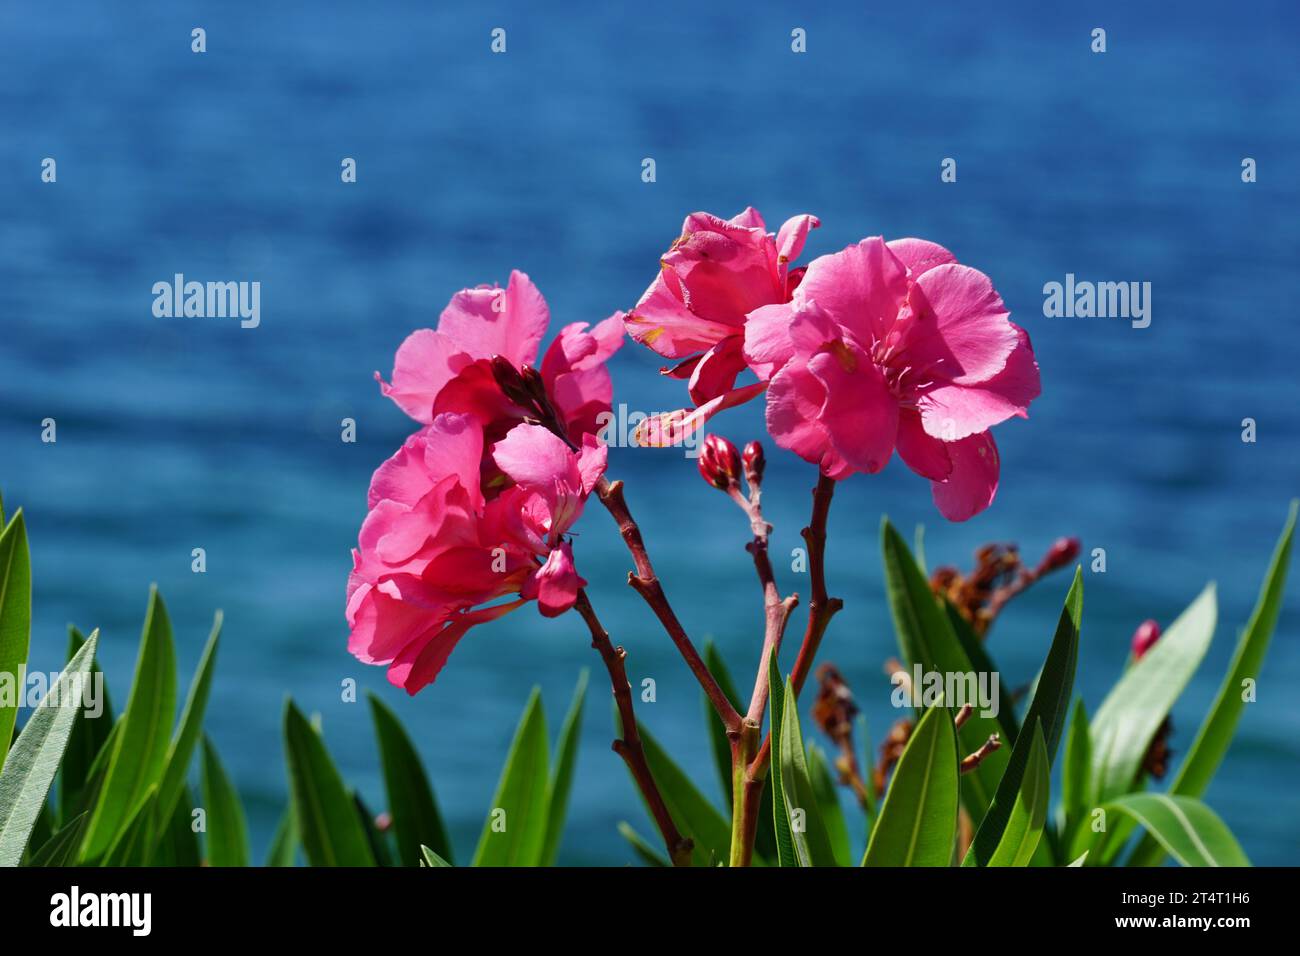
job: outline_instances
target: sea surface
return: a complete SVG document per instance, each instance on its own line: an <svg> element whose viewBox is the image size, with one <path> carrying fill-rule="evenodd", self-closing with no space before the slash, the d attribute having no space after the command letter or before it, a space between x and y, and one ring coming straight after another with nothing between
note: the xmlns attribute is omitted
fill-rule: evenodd
<svg viewBox="0 0 1300 956"><path fill-rule="evenodd" d="M33 668L61 666L67 623L102 628L101 658L119 706L127 695L149 583L158 582L173 615L184 684L219 607L226 621L207 727L246 803L258 859L287 798L279 724L286 696L318 715L341 772L378 808L383 788L366 704L340 700L347 678L382 695L416 737L463 860L473 852L517 718L533 685L541 685L554 735L581 668L594 669L562 863L632 863L618 821L654 834L617 756L603 672L576 617L545 621L529 607L465 639L437 684L412 699L347 654L343 592L370 474L413 428L372 381L410 330L431 325L454 290L526 270L549 300L554 324L598 320L637 301L687 212L761 209L771 227L802 211L822 217L807 254L831 253L866 235L929 237L990 276L1035 347L1045 386L1028 419L1001 426L1002 487L988 512L957 526L938 516L925 483L899 464L841 485L832 510L828 582L845 601L821 652L850 680L877 744L895 716L881 663L896 650L882 588L877 534L884 512L907 534L923 523L928 563L966 565L981 542L1012 541L1033 561L1061 534L1106 551L1106 573L1087 573L1079 689L1093 711L1122 669L1131 632L1146 617L1169 623L1209 580L1218 581L1221 621L1210 653L1173 715L1175 755L1185 752L1216 690L1292 498L1299 493L1300 64L1294 3L1218 4L710 4L362 3L9 2L0 5L0 483L7 509L25 508L34 562ZM618 448L611 455L673 603L696 641L715 640L742 687L753 681L762 620L742 517L679 452ZM1293 581L1257 692L1208 798L1258 864L1300 863L1300 583ZM697 685L624 578L629 562L607 514L593 505L578 526L577 561L637 683L653 677L657 696L639 714L712 798L719 799ZM988 640L1008 682L1029 682L1045 653L1069 579L1048 579L1011 605ZM179 272L192 279L261 282L261 323L154 317L152 285ZM1152 323L1043 316L1043 285L1066 278L1152 283ZM769 445L768 507L782 588L808 592L787 558L807 517L813 468ZM616 401L645 412L684 405L684 388L657 375L661 360L630 343L615 359ZM763 433L758 402L716 420L717 430L740 443ZM357 183L340 182L343 158L357 160ZM190 52L193 28L206 29L207 53ZM340 441L341 419L356 419L357 442ZM506 29L506 53L489 52L494 27ZM43 158L57 160L57 183L41 182ZM957 160L957 182L940 182L943 159ZM57 443L41 442L43 419L57 421ZM1093 28L1106 29L1106 53L1091 52ZM191 573L191 549L202 547L208 570ZM806 30L807 53L791 52L793 29ZM1257 161L1257 182L1242 183L1245 157Z"/></svg>

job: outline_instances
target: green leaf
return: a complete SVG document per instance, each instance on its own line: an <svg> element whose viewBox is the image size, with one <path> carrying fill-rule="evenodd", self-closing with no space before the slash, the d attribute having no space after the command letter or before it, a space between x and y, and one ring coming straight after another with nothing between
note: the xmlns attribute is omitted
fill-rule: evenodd
<svg viewBox="0 0 1300 956"><path fill-rule="evenodd" d="M1109 802L1108 807L1127 815L1141 825L1183 866L1250 866L1249 862L1236 840L1221 819L1207 806L1195 798L1177 795L1134 793L1122 796Z"/></svg>
<svg viewBox="0 0 1300 956"><path fill-rule="evenodd" d="M1084 866L1086 860L1088 856L1088 851L1084 851L1081 855L1067 866L1072 868Z"/></svg>
<svg viewBox="0 0 1300 956"><path fill-rule="evenodd" d="M154 820L155 827L160 830L170 819L184 788L191 761L202 731L203 719L210 692L223 617L219 610L215 616L209 638L202 653L182 712L178 729L167 753L166 764L159 787ZM154 839L162 837L159 832Z"/></svg>
<svg viewBox="0 0 1300 956"><path fill-rule="evenodd" d="M956 741L951 714L945 706L936 706L927 711L915 728L899 760L887 791L863 861L863 866L947 866L951 863L955 845L959 797Z"/></svg>
<svg viewBox="0 0 1300 956"><path fill-rule="evenodd" d="M945 607L933 593L902 538L885 518L882 524L882 553L887 595L903 659L910 665L920 665L924 671L942 674L980 674L980 670L957 637ZM983 819L1009 760L1009 746L989 754L976 770L961 777L960 785L962 800L973 820ZM977 707L956 734L962 753L974 752L995 732L1007 743L1017 739L1014 712L1000 705L997 717L985 717Z"/></svg>
<svg viewBox="0 0 1300 956"><path fill-rule="evenodd" d="M291 806L286 808L278 823L272 839L265 866L270 867L291 867L295 865L299 840L296 824Z"/></svg>
<svg viewBox="0 0 1300 956"><path fill-rule="evenodd" d="M85 826L88 821L88 814L83 812L77 815L61 828L41 847L31 857L27 865L33 867L65 867L75 865L77 853Z"/></svg>
<svg viewBox="0 0 1300 956"><path fill-rule="evenodd" d="M1035 719L1032 725L1031 747L1028 762L1023 774L1020 789L999 843L989 858L987 865L991 867L1026 867L1033 857L1044 831L1049 801L1050 764L1039 720Z"/></svg>
<svg viewBox="0 0 1300 956"><path fill-rule="evenodd" d="M808 748L808 765L817 811L830 843L836 866L848 867L852 865L852 854L849 834L834 777L831 771L828 759L822 750L813 743Z"/></svg>
<svg viewBox="0 0 1300 956"><path fill-rule="evenodd" d="M1238 641L1229 669L1214 701L1170 788L1170 793L1194 797L1202 795L1228 750L1245 707L1243 684L1248 679L1257 679L1279 615L1283 598L1299 502L1292 501L1283 531L1277 543L1252 614ZM1128 864L1155 866L1165 854L1155 838L1147 837L1139 844Z"/></svg>
<svg viewBox="0 0 1300 956"><path fill-rule="evenodd" d="M1212 583L1164 633L1159 641L1122 676L1098 710L1091 724L1092 764L1092 806L1098 806L1133 788L1143 759L1154 736L1206 653L1213 635L1217 613L1214 587Z"/></svg>
<svg viewBox="0 0 1300 956"><path fill-rule="evenodd" d="M185 785L168 822L158 841L148 865L159 867L199 867L202 863L202 853L197 835L193 829L194 818L193 812L199 803L190 787Z"/></svg>
<svg viewBox="0 0 1300 956"><path fill-rule="evenodd" d="M1076 568L1076 574L1066 598L1053 641L1035 686L1033 699L1026 713L1024 727L1040 724L1050 771L1067 719L1077 661L1082 612L1083 590L1081 569ZM1022 790L1022 783L1031 758L1033 742L1029 735L1021 734L1014 747L993 801L978 828L963 865L991 865L993 855L1000 844Z"/></svg>
<svg viewBox="0 0 1300 956"><path fill-rule="evenodd" d="M452 859L451 845L432 789L416 749L394 712L371 692L368 696L379 747L389 807L392 818L399 859L404 866L417 866L423 858L420 847L427 844L443 857Z"/></svg>
<svg viewBox="0 0 1300 956"><path fill-rule="evenodd" d="M769 677L771 760L768 777L773 798L773 817L778 867L794 867L799 866L782 780L780 743L785 707L785 684L780 677L776 649L772 649L768 659Z"/></svg>
<svg viewBox="0 0 1300 956"><path fill-rule="evenodd" d="M208 865L216 867L246 867L250 865L250 858L246 824L239 798L226 773L210 740L205 735L203 739L201 786L206 817L206 844Z"/></svg>
<svg viewBox="0 0 1300 956"><path fill-rule="evenodd" d="M149 864L150 858L149 834L154 806L156 801L157 783L150 785L136 811L128 820L116 839L103 855L101 864L105 867L144 866Z"/></svg>
<svg viewBox="0 0 1300 956"><path fill-rule="evenodd" d="M421 845L420 849L422 856L420 863L424 866L432 868L453 867L452 863L445 859L433 850L427 846Z"/></svg>
<svg viewBox="0 0 1300 956"><path fill-rule="evenodd" d="M647 763L671 817L683 836L693 841L693 865L710 866L729 860L730 822L721 815L666 752L648 730L641 724L639 731Z"/></svg>
<svg viewBox="0 0 1300 956"><path fill-rule="evenodd" d="M557 858L567 812L569 797L577 755L589 673L585 667L581 672L575 689L570 708L561 729L556 755L556 764L547 799L548 809L548 819L542 853L539 861L542 866L553 866Z"/></svg>
<svg viewBox="0 0 1300 956"><path fill-rule="evenodd" d="M79 709L61 766L58 781L58 798L61 820L70 821L77 816L83 793L90 776L91 768L111 736L114 723L112 707L108 688L97 661L93 659L89 679L100 687L100 713L95 716L87 715L83 709ZM69 640L67 660L71 661L85 643L85 638L75 626L69 625ZM81 830L84 835L84 823Z"/></svg>
<svg viewBox="0 0 1300 956"><path fill-rule="evenodd" d="M21 694L17 692L20 668L27 662L30 638L31 606L31 586L29 549L23 514L21 508L0 534L0 680L13 680L16 693L0 695L0 769L4 765L13 735Z"/></svg>
<svg viewBox="0 0 1300 956"><path fill-rule="evenodd" d="M618 825L618 831L629 843L639 858L648 865L654 867L670 867L669 861L661 854L630 825L625 821L621 821Z"/></svg>
<svg viewBox="0 0 1300 956"><path fill-rule="evenodd" d="M818 809L818 802L814 792L802 737L795 695L788 678L784 690L785 705L783 709L779 742L774 739L773 750L780 748L779 769L774 763L773 772L779 771L781 778L781 792L787 817L791 822L791 833L798 866L836 866L835 854Z"/></svg>
<svg viewBox="0 0 1300 956"><path fill-rule="evenodd" d="M1083 700L1079 697L1075 704L1066 742L1062 772L1062 812L1065 823L1064 832L1067 843L1087 809L1090 791L1091 745L1088 718Z"/></svg>
<svg viewBox="0 0 1300 956"><path fill-rule="evenodd" d="M375 861L354 804L320 736L290 699L286 704L284 716L284 736L293 815L309 863L313 866L375 866Z"/></svg>
<svg viewBox="0 0 1300 956"><path fill-rule="evenodd" d="M473 866L535 866L539 863L545 839L548 818L547 793L549 782L547 732L539 688L534 688L519 724L479 841Z"/></svg>
<svg viewBox="0 0 1300 956"><path fill-rule="evenodd" d="M163 601L156 587L152 587L132 688L110 756L102 789L91 817L81 855L83 862L93 862L109 848L134 816L150 787L158 782L164 768L175 711L176 693L176 670L171 627Z"/></svg>
<svg viewBox="0 0 1300 956"><path fill-rule="evenodd" d="M82 697L81 692L93 658L99 634L95 631L28 719L17 739L0 774L0 866L16 866L20 862L32 831L43 808L67 744Z"/></svg>

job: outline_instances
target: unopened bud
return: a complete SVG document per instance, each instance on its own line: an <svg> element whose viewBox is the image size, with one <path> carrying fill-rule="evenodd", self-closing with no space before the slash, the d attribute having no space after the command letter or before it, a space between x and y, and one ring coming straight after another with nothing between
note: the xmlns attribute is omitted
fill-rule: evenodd
<svg viewBox="0 0 1300 956"><path fill-rule="evenodd" d="M1162 633L1159 623L1151 618L1140 624L1133 634L1131 645L1132 653L1135 660L1141 659L1159 639Z"/></svg>
<svg viewBox="0 0 1300 956"><path fill-rule="evenodd" d="M742 454L742 458L746 480L751 487L756 487L761 483L765 467L765 456L761 444L755 440L746 444Z"/></svg>
<svg viewBox="0 0 1300 956"><path fill-rule="evenodd" d="M698 466L701 476L711 485L719 489L725 490L738 483L738 478L741 468L740 457L734 445L728 440L716 434L710 434L705 439L698 461Z"/></svg>
<svg viewBox="0 0 1300 956"><path fill-rule="evenodd" d="M499 387L508 399L518 405L525 407L530 407L532 403L525 380L519 368L505 356L495 354L490 361L490 366L493 377Z"/></svg>
<svg viewBox="0 0 1300 956"><path fill-rule="evenodd" d="M1059 569L1068 565L1078 557L1081 548L1079 539L1075 537L1061 537L1056 540L1043 558L1035 572L1036 577Z"/></svg>

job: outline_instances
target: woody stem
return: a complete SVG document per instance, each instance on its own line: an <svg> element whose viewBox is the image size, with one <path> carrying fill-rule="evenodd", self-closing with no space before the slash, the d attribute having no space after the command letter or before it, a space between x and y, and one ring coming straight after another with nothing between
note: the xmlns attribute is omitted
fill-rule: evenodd
<svg viewBox="0 0 1300 956"><path fill-rule="evenodd" d="M626 504L621 480L610 482L603 476L596 485L596 494L617 523L621 535L634 561L635 571L629 572L628 583L639 593L655 614L700 684L723 724L728 736L734 743L741 733L742 718L727 698L691 641L669 603L647 553L641 533Z"/></svg>
<svg viewBox="0 0 1300 956"><path fill-rule="evenodd" d="M621 724L621 737L614 741L612 747L625 761L653 816L674 866L690 866L693 842L683 837L673 821L648 765L640 737L624 663L626 653L621 646L615 648L596 614L585 591L580 589L574 606L589 628L593 648L599 652L609 674Z"/></svg>

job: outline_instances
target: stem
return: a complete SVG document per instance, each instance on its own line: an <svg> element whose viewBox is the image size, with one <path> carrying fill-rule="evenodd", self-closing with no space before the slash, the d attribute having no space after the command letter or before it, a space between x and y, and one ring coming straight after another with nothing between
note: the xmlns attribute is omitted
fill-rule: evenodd
<svg viewBox="0 0 1300 956"><path fill-rule="evenodd" d="M732 826L729 867L748 867L752 860L753 846L757 828L757 809L760 801L749 799L748 765L756 753L761 728L759 723L746 717L740 735L732 744ZM763 781L759 781L759 794Z"/></svg>
<svg viewBox="0 0 1300 956"><path fill-rule="evenodd" d="M741 734L742 718L729 701L692 643L668 602L649 557L638 525L632 517L625 500L622 481L610 482L602 476L595 489L599 498L614 518L634 562L635 572L629 572L628 581L652 609L690 668L716 711L733 743Z"/></svg>
<svg viewBox="0 0 1300 956"><path fill-rule="evenodd" d="M814 659L831 618L843 607L842 600L828 596L825 580L824 557L827 519L835 485L834 480L820 474L813 492L813 510L809 526L803 529L802 534L807 545L811 583L811 597L807 627L791 675L792 686L796 699L808 677ZM753 778L761 778L765 775L770 759L771 738L769 733L751 766L749 776Z"/></svg>
<svg viewBox="0 0 1300 956"><path fill-rule="evenodd" d="M674 866L690 866L693 842L683 837L673 821L647 763L639 733L624 663L626 653L622 647L614 648L607 632L598 619L585 591L580 589L574 606L587 624L592 637L592 645L600 654L608 671L620 718L622 736L613 742L612 748L625 761L650 809Z"/></svg>

